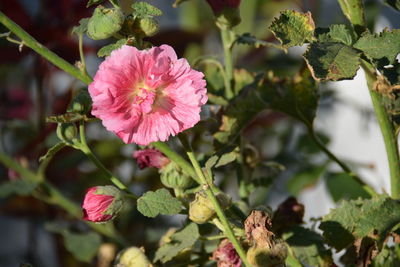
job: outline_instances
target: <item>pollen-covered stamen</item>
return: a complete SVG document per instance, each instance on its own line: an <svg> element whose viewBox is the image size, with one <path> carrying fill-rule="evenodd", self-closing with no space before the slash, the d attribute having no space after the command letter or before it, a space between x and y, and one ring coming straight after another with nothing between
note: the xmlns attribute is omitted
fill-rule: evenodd
<svg viewBox="0 0 400 267"><path fill-rule="evenodd" d="M154 101L155 101L156 93L154 90L150 90L143 88L139 88L138 91L139 91L138 94L135 95L133 99L133 103L138 105L143 113L147 113L151 112Z"/></svg>

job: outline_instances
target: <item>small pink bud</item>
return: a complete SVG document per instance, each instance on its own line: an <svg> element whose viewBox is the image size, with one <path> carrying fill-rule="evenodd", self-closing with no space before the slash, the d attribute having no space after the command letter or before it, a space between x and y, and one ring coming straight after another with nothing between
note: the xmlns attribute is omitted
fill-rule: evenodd
<svg viewBox="0 0 400 267"><path fill-rule="evenodd" d="M85 196L82 207L83 211L83 219L88 221L97 222L106 222L114 218L118 213L122 207L123 203L122 192L113 186L98 186L96 187L89 188Z"/></svg>
<svg viewBox="0 0 400 267"><path fill-rule="evenodd" d="M155 149L146 149L142 150L135 151L132 156L136 159L140 169L143 169L147 167L155 167L160 169L166 165L171 161L166 157L159 151Z"/></svg>
<svg viewBox="0 0 400 267"><path fill-rule="evenodd" d="M222 240L217 249L213 253L212 259L216 261L217 261L217 266L220 267L240 267L241 265L241 260L235 249L232 243L227 239L223 239L225 240Z"/></svg>

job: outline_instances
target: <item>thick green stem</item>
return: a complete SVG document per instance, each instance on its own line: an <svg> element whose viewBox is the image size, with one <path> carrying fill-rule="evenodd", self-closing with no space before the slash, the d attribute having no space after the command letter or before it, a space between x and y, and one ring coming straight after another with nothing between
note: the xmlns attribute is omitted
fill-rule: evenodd
<svg viewBox="0 0 400 267"><path fill-rule="evenodd" d="M213 204L215 210L218 217L221 222L224 229L224 233L233 245L235 248L245 266L251 266L247 260L246 254L244 250L239 242L236 238L231 226L220 205L216 197L213 189L213 185L209 183L200 166L192 150L188 144L183 140L183 144L186 150L187 150L187 154L194 168L195 172L203 187L206 192L207 196Z"/></svg>
<svg viewBox="0 0 400 267"><path fill-rule="evenodd" d="M80 80L86 84L91 83L92 79L86 74L80 71L80 70L61 58L41 44L10 19L3 13L0 10L0 22L13 33L17 36L22 40L23 44L30 48L61 69Z"/></svg>
<svg viewBox="0 0 400 267"><path fill-rule="evenodd" d="M225 96L227 99L231 99L234 95L233 88L233 73L232 50L232 31L229 29L221 29L221 36L224 53L225 67L226 81Z"/></svg>
<svg viewBox="0 0 400 267"><path fill-rule="evenodd" d="M386 109L383 103L382 95L375 91L374 88L375 82L377 81L375 69L368 63L364 61L362 66L366 74L366 78L377 120L380 126L385 145L388 161L390 173L391 189L391 196L396 199L400 199L400 158L399 151L398 142L394 126Z"/></svg>
<svg viewBox="0 0 400 267"><path fill-rule="evenodd" d="M75 146L83 152L99 169L103 171L108 179L115 184L118 188L122 190L127 191L127 187L116 177L106 168L94 154L89 147L86 140L84 123L82 121L79 126L80 138L80 143L75 144Z"/></svg>

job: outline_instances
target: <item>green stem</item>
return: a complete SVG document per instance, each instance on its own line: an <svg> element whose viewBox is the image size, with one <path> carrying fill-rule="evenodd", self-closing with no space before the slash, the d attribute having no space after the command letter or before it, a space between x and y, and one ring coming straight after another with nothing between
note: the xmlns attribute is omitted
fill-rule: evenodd
<svg viewBox="0 0 400 267"><path fill-rule="evenodd" d="M76 147L82 151L96 166L106 174L107 178L108 179L112 182L120 189L126 191L129 189L116 177L106 168L94 154L89 147L86 140L84 123L82 121L79 126L80 138L80 143L75 143Z"/></svg>
<svg viewBox="0 0 400 267"><path fill-rule="evenodd" d="M3 13L0 10L0 23L2 24L22 40L23 43L52 63L61 69L80 80L86 84L92 83L92 79L88 75L81 72L80 70L61 58L41 44L10 19Z"/></svg>
<svg viewBox="0 0 400 267"><path fill-rule="evenodd" d="M228 29L221 29L221 36L224 53L225 67L226 79L227 79L225 91L225 96L227 99L231 99L234 95L233 88L233 72L232 51L232 31Z"/></svg>
<svg viewBox="0 0 400 267"><path fill-rule="evenodd" d="M246 254L244 250L239 242L236 238L228 220L223 211L217 199L213 190L213 185L208 183L208 182L190 146L183 140L183 144L187 152L187 154L191 162L198 177L201 182L206 193L208 198L209 198L213 205L217 215L223 226L225 234L235 248L245 266L251 266L247 260Z"/></svg>
<svg viewBox="0 0 400 267"><path fill-rule="evenodd" d="M83 34L79 34L78 40L79 44L79 51L81 63L81 65L80 67L83 74L89 77L90 77L87 71L85 57L83 49Z"/></svg>
<svg viewBox="0 0 400 267"><path fill-rule="evenodd" d="M166 143L162 142L158 141L160 142L155 142L151 144L154 147L160 151L171 160L175 162L186 174L190 176L199 184L201 184L201 182L196 175L195 171L191 165L181 156L170 148Z"/></svg>
<svg viewBox="0 0 400 267"><path fill-rule="evenodd" d="M366 74L366 78L371 98L375 112L377 120L379 124L383 137L387 155L389 165L391 186L391 196L396 199L400 199L400 159L398 143L396 134L394 126L388 113L383 103L383 96L374 90L374 85L377 79L375 70L373 66L367 62L363 61L362 66Z"/></svg>
<svg viewBox="0 0 400 267"><path fill-rule="evenodd" d="M376 194L376 192L369 186L365 184L365 182L360 179L349 167L332 153L319 139L316 135L314 129L312 125L308 125L307 127L310 136L315 143L329 158L330 159L338 164L343 170L345 172L362 186L365 191L371 196L377 195Z"/></svg>

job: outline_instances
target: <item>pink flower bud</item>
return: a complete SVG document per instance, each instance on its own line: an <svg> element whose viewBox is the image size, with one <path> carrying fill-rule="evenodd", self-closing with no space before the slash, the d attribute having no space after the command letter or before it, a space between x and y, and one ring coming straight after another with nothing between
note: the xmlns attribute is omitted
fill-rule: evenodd
<svg viewBox="0 0 400 267"><path fill-rule="evenodd" d="M220 267L240 267L241 265L241 260L235 249L232 243L227 239L223 239L225 240L222 240L218 247L218 249L213 252L213 254L212 259L216 261L217 261L217 266Z"/></svg>
<svg viewBox="0 0 400 267"><path fill-rule="evenodd" d="M83 211L83 219L88 221L97 222L106 222L114 218L118 213L122 207L123 203L122 193L118 189L113 186L99 186L95 187L89 188L85 196L82 207Z"/></svg>
<svg viewBox="0 0 400 267"><path fill-rule="evenodd" d="M239 7L241 0L207 0L208 3L211 7L214 13L214 14L218 14L222 12L225 8L237 9Z"/></svg>
<svg viewBox="0 0 400 267"><path fill-rule="evenodd" d="M132 156L136 159L140 169L143 169L147 167L155 167L160 169L166 165L171 161L166 157L159 151L155 149L145 149L143 150L135 151Z"/></svg>

